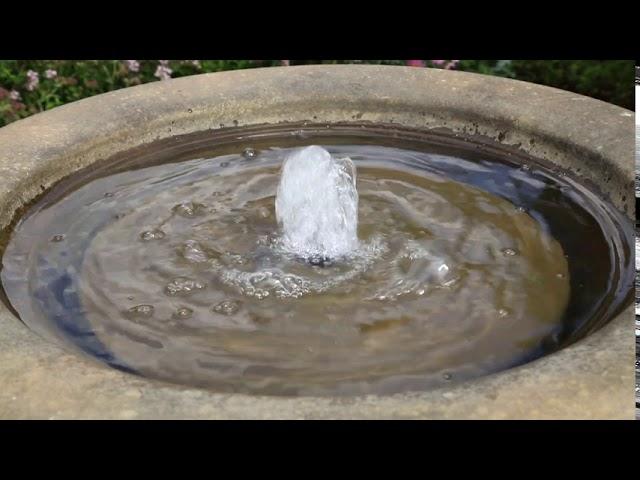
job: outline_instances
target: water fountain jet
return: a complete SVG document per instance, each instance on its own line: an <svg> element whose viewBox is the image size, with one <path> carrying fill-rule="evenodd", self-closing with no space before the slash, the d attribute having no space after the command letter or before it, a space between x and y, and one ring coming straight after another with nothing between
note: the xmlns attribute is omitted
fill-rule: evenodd
<svg viewBox="0 0 640 480"><path fill-rule="evenodd" d="M292 152L284 162L276 196L275 209L278 222L282 231L282 244L285 249L308 260L313 264L323 265L332 260L348 254L358 247L357 227L358 223L358 193L356 189L356 167L349 158L334 159L328 151L318 146L310 146Z"/></svg>

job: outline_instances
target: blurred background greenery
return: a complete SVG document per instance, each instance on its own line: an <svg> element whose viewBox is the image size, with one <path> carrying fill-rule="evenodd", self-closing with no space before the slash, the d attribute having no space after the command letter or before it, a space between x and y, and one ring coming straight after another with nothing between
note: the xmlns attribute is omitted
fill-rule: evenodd
<svg viewBox="0 0 640 480"><path fill-rule="evenodd" d="M238 69L284 65L321 64L375 64L406 65L418 68L435 68L467 71L518 79L560 88L589 96L633 110L635 65L632 60L81 60L0 60L0 126L41 111L96 94L152 81L161 81L193 74Z"/></svg>

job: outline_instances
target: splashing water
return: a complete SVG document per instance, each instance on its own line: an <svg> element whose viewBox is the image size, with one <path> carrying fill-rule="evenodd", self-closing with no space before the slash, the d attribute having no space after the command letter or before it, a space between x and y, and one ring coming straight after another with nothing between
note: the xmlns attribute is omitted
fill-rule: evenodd
<svg viewBox="0 0 640 480"><path fill-rule="evenodd" d="M286 250L309 259L329 259L343 256L358 248L357 226L358 198L356 187L356 168L349 158L334 159L328 151L318 146L310 146L295 151L287 157L283 166L275 204L276 216L282 232L282 245Z"/></svg>

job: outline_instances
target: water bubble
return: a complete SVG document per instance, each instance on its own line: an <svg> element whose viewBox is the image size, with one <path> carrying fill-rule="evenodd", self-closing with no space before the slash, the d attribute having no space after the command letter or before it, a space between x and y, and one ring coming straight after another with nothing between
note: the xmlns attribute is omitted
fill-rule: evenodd
<svg viewBox="0 0 640 480"><path fill-rule="evenodd" d="M114 196L114 193L110 192L106 192L104 195L104 197L109 198Z"/></svg>
<svg viewBox="0 0 640 480"><path fill-rule="evenodd" d="M322 267L326 267L331 266L332 263L330 258L322 256L312 256L307 259L308 263L313 266Z"/></svg>
<svg viewBox="0 0 640 480"><path fill-rule="evenodd" d="M221 162L220 165L221 168L225 168L229 166L229 162Z"/></svg>
<svg viewBox="0 0 640 480"><path fill-rule="evenodd" d="M198 290L205 289L205 284L193 279L186 277L177 277L170 282L165 288L165 293L170 296L186 296L191 294Z"/></svg>
<svg viewBox="0 0 640 480"><path fill-rule="evenodd" d="M181 307L176 310L172 316L173 318L178 319L186 319L190 318L193 314L193 310L187 307Z"/></svg>
<svg viewBox="0 0 640 480"><path fill-rule="evenodd" d="M456 276L446 281L440 284L442 285L440 286L448 288L453 286L457 284L460 280L461 278L460 276Z"/></svg>
<svg viewBox="0 0 640 480"><path fill-rule="evenodd" d="M442 274L448 273L449 269L448 265L444 264L443 264L438 267L438 272Z"/></svg>
<svg viewBox="0 0 640 480"><path fill-rule="evenodd" d="M60 242L64 240L65 239L65 235L59 234L55 235L51 238L52 243L53 242Z"/></svg>
<svg viewBox="0 0 640 480"><path fill-rule="evenodd" d="M247 148L243 151L242 155L244 158L249 159L253 158L257 156L257 152L252 148Z"/></svg>
<svg viewBox="0 0 640 480"><path fill-rule="evenodd" d="M560 279L566 278L564 277L566 276L562 273L558 273L557 275L556 273L556 277Z"/></svg>
<svg viewBox="0 0 640 480"><path fill-rule="evenodd" d="M516 210L521 213L526 213L527 211L527 209L526 208L522 206L518 206Z"/></svg>
<svg viewBox="0 0 640 480"><path fill-rule="evenodd" d="M205 205L199 203L193 202L184 202L173 207L172 211L177 214L184 217L189 218L193 217L201 213L205 206Z"/></svg>
<svg viewBox="0 0 640 480"><path fill-rule="evenodd" d="M202 248L199 243L193 240L187 240L181 249L181 253L184 258L189 261L195 263L203 263L207 261L208 257Z"/></svg>
<svg viewBox="0 0 640 480"><path fill-rule="evenodd" d="M149 231L147 231L143 232L140 236L140 238L144 241L158 240L163 238L165 237L165 233L161 230L157 229Z"/></svg>
<svg viewBox="0 0 640 480"><path fill-rule="evenodd" d="M500 318L504 318L510 315L510 311L507 309L503 308L498 311L498 315Z"/></svg>
<svg viewBox="0 0 640 480"><path fill-rule="evenodd" d="M309 133L303 130L298 130L290 133L297 138L303 139L309 137Z"/></svg>
<svg viewBox="0 0 640 480"><path fill-rule="evenodd" d="M229 252L225 252L220 258L223 263L229 265L244 265L247 261L242 255Z"/></svg>
<svg viewBox="0 0 640 480"><path fill-rule="evenodd" d="M218 304L213 307L212 310L217 313L225 315L232 315L236 313L240 308L240 302L233 300L224 300Z"/></svg>
<svg viewBox="0 0 640 480"><path fill-rule="evenodd" d="M152 305L142 304L143 305L138 305L131 308L127 311L133 316L138 317L143 317L147 318L152 316L154 312L154 308Z"/></svg>
<svg viewBox="0 0 640 480"><path fill-rule="evenodd" d="M425 289L423 288L421 288L416 291L417 295L421 296L424 295L425 291Z"/></svg>
<svg viewBox="0 0 640 480"><path fill-rule="evenodd" d="M271 213L269 209L265 207L261 207L258 211L258 213L261 218L265 218L265 219L271 216Z"/></svg>
<svg viewBox="0 0 640 480"><path fill-rule="evenodd" d="M448 373L447 373L443 374L443 376L444 380L449 381L452 379L452 374Z"/></svg>
<svg viewBox="0 0 640 480"><path fill-rule="evenodd" d="M506 256L514 256L518 255L518 254L517 250L510 248L505 248L500 251Z"/></svg>
<svg viewBox="0 0 640 480"><path fill-rule="evenodd" d="M529 165L525 164L524 164L521 166L521 170L525 171L529 171L531 168Z"/></svg>

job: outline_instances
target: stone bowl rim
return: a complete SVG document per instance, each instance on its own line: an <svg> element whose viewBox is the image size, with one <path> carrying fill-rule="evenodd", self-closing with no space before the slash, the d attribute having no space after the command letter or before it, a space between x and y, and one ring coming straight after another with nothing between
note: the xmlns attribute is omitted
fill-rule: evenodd
<svg viewBox="0 0 640 480"><path fill-rule="evenodd" d="M0 227L8 227L15 212L67 174L117 153L150 141L193 132L254 123L317 121L329 123L367 121L430 129L443 128L455 133L492 139L554 164L600 186L604 174L610 179L604 187L612 202L633 219L633 205L625 205L623 198L633 198L634 164L634 114L623 108L561 90L519 81L468 73L406 67L358 65L276 67L205 74L131 87L84 99L20 120L0 129ZM633 366L634 349L632 305L601 329L567 348L524 365L446 388L388 396L338 397L270 397L222 394L137 377L122 373L64 350L28 330L4 305L0 305L0 378L6 389L0 396L0 418L326 418L634 418ZM61 393L63 400L54 405L42 394L43 390ZM89 387L111 401L97 401L93 394L83 395ZM61 367L66 368L65 383L56 377ZM40 379L37 387L28 377Z"/></svg>

